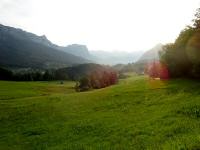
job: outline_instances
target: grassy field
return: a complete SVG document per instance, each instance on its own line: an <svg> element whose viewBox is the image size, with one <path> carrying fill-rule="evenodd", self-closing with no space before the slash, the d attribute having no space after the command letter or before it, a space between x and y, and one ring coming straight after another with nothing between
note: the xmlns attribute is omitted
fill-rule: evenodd
<svg viewBox="0 0 200 150"><path fill-rule="evenodd" d="M148 149L156 150L159 149L193 149L195 150L200 149L200 82L181 79L167 81L151 80L143 76L134 76L120 81L119 84L103 89L80 93L77 93L73 91L74 82L66 82L62 85L57 82L14 82L0 81L0 150L40 150L44 149L53 150L60 150L64 149L68 150L107 150Z"/></svg>

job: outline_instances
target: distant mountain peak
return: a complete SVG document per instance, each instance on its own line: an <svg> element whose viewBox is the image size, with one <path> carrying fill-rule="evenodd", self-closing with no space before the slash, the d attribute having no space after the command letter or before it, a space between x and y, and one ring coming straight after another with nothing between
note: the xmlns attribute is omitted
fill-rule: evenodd
<svg viewBox="0 0 200 150"><path fill-rule="evenodd" d="M45 35L39 36L43 39L48 40L46 36L47 35Z"/></svg>
<svg viewBox="0 0 200 150"><path fill-rule="evenodd" d="M139 63L143 62L144 63L150 62L156 60L160 59L159 58L159 51L161 51L163 46L163 44L159 43L156 45L151 49L147 51L142 55L138 61Z"/></svg>
<svg viewBox="0 0 200 150"><path fill-rule="evenodd" d="M68 53L72 54L76 56L83 57L89 59L91 59L91 56L88 49L86 45L76 44L73 44L69 45L65 47L61 47L60 50L61 50Z"/></svg>

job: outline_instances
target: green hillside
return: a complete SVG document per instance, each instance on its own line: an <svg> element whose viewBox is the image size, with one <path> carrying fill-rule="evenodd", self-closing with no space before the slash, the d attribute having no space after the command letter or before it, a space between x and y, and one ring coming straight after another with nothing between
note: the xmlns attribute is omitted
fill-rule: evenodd
<svg viewBox="0 0 200 150"><path fill-rule="evenodd" d="M58 82L14 82L0 81L0 149L5 150L21 149L28 150L37 150L46 149L51 150L58 149L56 150L69 149L74 150L97 149L101 150L143 149L198 149L200 146L200 87L200 83L195 81L180 79L167 81L153 80L143 76L134 76L120 81L117 85L98 90L94 90L89 92L75 93L73 89L74 82L65 82L63 85Z"/></svg>

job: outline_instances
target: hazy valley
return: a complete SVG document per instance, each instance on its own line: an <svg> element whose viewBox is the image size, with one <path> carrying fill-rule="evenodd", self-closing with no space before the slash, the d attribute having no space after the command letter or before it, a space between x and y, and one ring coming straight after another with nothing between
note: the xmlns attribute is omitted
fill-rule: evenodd
<svg viewBox="0 0 200 150"><path fill-rule="evenodd" d="M34 0L2 0L0 4L0 137L0 150L200 150L200 100L200 43L200 10L197 6L197 0L191 1L181 1L176 0L162 1L157 0L143 1L116 1L112 0L106 1L74 0L44 1Z"/></svg>

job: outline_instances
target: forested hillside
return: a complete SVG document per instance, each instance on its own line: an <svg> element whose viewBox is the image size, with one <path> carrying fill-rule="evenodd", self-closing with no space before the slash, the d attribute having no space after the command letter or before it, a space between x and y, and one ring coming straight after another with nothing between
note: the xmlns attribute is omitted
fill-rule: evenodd
<svg viewBox="0 0 200 150"><path fill-rule="evenodd" d="M0 65L5 67L9 67L28 68L28 67L33 68L41 68L45 69L50 68L59 68L73 65L77 64L81 64L90 62L92 62L82 57L75 56L69 53L64 52L59 49L59 47L53 44L44 36L38 36L34 34L23 31L23 30L10 27L6 26L0 25Z"/></svg>
<svg viewBox="0 0 200 150"><path fill-rule="evenodd" d="M174 43L168 44L163 47L163 51L161 51L160 56L160 61L164 64L166 64L169 70L171 78L172 77L183 77L200 78L200 9L198 9L195 15L195 17L193 21L193 25L189 26L188 26L184 29L182 31Z"/></svg>

